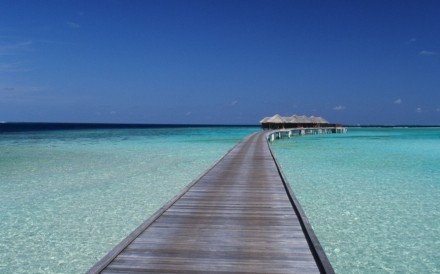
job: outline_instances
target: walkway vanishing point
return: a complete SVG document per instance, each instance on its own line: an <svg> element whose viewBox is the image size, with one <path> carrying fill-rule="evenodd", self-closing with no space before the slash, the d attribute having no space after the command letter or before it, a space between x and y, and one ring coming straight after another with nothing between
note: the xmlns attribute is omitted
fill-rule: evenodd
<svg viewBox="0 0 440 274"><path fill-rule="evenodd" d="M335 273L317 239L304 213L289 186L268 144L267 131L253 134L237 145L205 173L187 187L133 232L86 273Z"/></svg>

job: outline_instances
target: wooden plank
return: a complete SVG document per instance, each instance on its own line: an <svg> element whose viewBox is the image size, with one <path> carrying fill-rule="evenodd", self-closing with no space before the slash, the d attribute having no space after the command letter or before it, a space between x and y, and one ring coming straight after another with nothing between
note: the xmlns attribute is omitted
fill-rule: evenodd
<svg viewBox="0 0 440 274"><path fill-rule="evenodd" d="M236 146L211 168L185 189L92 268L88 273L277 273L333 273L332 267L323 267L319 255L315 254L317 247L308 234L314 232L305 228L302 213L295 208L295 202L286 187L284 179L267 143L265 133L258 133L247 138Z"/></svg>

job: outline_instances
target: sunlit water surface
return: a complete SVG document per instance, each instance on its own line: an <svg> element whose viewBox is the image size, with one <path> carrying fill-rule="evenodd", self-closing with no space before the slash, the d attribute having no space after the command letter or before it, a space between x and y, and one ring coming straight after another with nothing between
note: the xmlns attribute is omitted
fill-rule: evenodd
<svg viewBox="0 0 440 274"><path fill-rule="evenodd" d="M219 159L241 139L258 129L254 128L164 128L160 129L136 129L44 131L0 134L0 273L83 273L152 214Z"/></svg>
<svg viewBox="0 0 440 274"><path fill-rule="evenodd" d="M222 156L244 137L259 129L253 128L234 128L176 129L83 130L6 133L0 135L0 273L83 273L141 223ZM348 134L308 136L276 141L272 146L317 235L337 273L440 273L440 148L440 129L350 129Z"/></svg>
<svg viewBox="0 0 440 274"><path fill-rule="evenodd" d="M294 191L337 273L440 273L440 128L400 129L359 129L351 128L347 134L317 135L275 141L272 146Z"/></svg>

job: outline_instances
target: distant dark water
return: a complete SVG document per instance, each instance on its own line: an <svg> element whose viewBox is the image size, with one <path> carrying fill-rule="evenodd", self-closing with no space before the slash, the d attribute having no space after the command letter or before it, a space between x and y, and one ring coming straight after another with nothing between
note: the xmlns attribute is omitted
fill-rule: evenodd
<svg viewBox="0 0 440 274"><path fill-rule="evenodd" d="M52 130L68 130L91 129L132 129L155 128L185 128L190 127L194 128L211 127L256 127L259 125L213 125L191 124L122 124L100 123L0 123L0 133L7 132L39 131Z"/></svg>

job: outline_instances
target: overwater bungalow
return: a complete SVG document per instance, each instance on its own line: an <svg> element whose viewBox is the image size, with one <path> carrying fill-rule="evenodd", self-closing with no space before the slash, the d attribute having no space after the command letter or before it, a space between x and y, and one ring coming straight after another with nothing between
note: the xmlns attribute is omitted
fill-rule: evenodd
<svg viewBox="0 0 440 274"><path fill-rule="evenodd" d="M337 124L331 124L325 119L321 117L317 117L313 116L308 117L304 115L281 116L278 114L273 115L275 116L270 117L266 117L261 120L260 123L263 129L272 129L295 128L305 128L328 127L337 127L342 126Z"/></svg>

